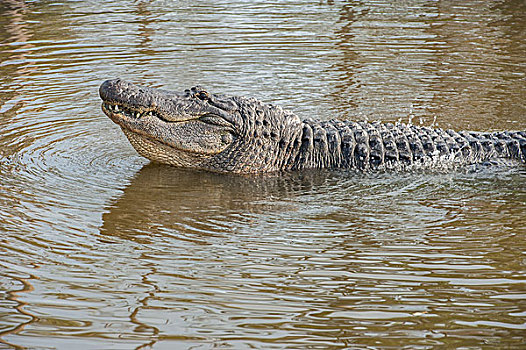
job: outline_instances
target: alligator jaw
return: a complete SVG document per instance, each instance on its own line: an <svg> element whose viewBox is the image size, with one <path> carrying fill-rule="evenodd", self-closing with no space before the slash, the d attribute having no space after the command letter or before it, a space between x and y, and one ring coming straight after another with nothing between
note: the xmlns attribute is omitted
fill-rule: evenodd
<svg viewBox="0 0 526 350"><path fill-rule="evenodd" d="M102 102L102 109L105 114L113 120L120 118L135 119L140 119L144 114L137 110L121 105L108 103L109 102Z"/></svg>
<svg viewBox="0 0 526 350"><path fill-rule="evenodd" d="M183 122L199 118L192 118L182 119L175 121L171 121L167 120L160 114L156 111L152 109L146 110L141 110L121 104L113 103L104 101L102 104L102 109L104 113L114 121L121 119L130 120L138 120L145 117L154 117L164 121L168 123L172 123Z"/></svg>
<svg viewBox="0 0 526 350"><path fill-rule="evenodd" d="M194 95L176 93L135 85L118 79L104 82L101 86L99 92L103 102L101 107L103 112L115 123L121 127L130 142L139 154L154 161L185 167L206 168L205 164L207 160L225 150L236 139L233 135L233 126L219 115L223 112ZM200 97L211 98L207 95Z"/></svg>

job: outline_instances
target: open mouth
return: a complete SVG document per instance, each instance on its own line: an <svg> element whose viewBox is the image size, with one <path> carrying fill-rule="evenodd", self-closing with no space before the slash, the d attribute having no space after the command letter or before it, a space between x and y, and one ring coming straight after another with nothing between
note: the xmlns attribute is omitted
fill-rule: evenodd
<svg viewBox="0 0 526 350"><path fill-rule="evenodd" d="M103 102L102 106L103 110L106 114L116 115L120 115L132 119L139 119L146 116L152 117L156 117L160 118L160 116L157 112L153 111L148 111L142 112L135 110L131 108L120 105L107 102Z"/></svg>

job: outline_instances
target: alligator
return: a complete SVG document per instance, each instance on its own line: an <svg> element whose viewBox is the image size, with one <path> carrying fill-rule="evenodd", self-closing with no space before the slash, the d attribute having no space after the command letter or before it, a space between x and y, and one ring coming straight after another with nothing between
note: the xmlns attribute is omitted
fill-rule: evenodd
<svg viewBox="0 0 526 350"><path fill-rule="evenodd" d="M405 171L415 169L452 169L461 166L485 163L501 159L513 159L512 163L526 163L526 131L479 132L450 130L399 123L363 122L350 121L302 119L290 111L272 104L266 104L254 98L212 94L197 85L180 93L137 85L120 79L104 81L99 89L103 111L110 119L121 127L131 144L139 154L153 161L180 167L224 173L239 173L243 174L315 168L342 169L355 169L363 171Z"/></svg>

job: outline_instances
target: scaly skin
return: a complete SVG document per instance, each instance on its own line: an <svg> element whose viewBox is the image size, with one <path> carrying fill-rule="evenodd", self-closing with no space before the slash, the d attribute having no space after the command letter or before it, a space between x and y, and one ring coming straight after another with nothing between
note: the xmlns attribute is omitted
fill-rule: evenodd
<svg viewBox="0 0 526 350"><path fill-rule="evenodd" d="M100 87L103 111L120 126L137 152L150 160L175 166L219 172L250 173L316 168L337 168L367 170L401 170L435 168L446 169L505 158L526 162L526 131L489 133L463 132L402 124L357 122L334 120L327 121L303 120L291 112L270 104L265 104L253 98L231 97L209 93L197 86L182 93L177 93L135 85L122 80L106 80Z"/></svg>

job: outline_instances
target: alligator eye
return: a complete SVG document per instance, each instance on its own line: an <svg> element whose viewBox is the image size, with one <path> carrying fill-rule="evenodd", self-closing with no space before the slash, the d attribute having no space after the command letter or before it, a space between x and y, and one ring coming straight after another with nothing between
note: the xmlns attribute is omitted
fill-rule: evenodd
<svg viewBox="0 0 526 350"><path fill-rule="evenodd" d="M210 97L209 93L205 91L201 91L197 93L194 96L201 100L208 100Z"/></svg>

